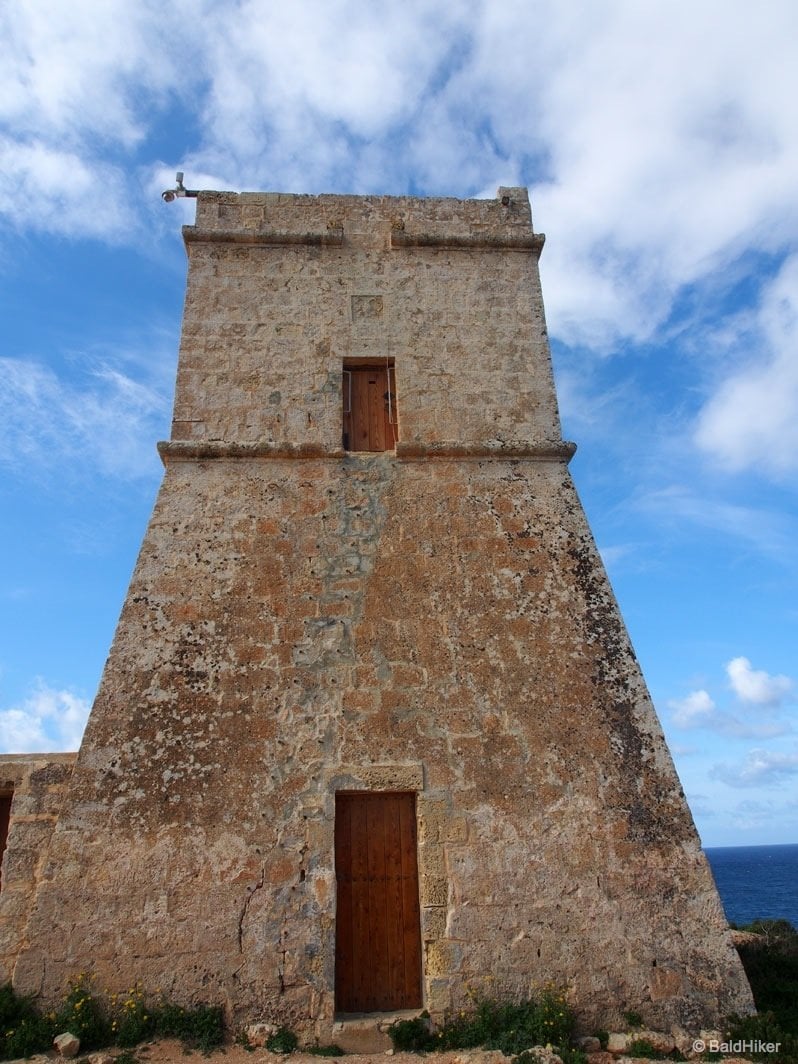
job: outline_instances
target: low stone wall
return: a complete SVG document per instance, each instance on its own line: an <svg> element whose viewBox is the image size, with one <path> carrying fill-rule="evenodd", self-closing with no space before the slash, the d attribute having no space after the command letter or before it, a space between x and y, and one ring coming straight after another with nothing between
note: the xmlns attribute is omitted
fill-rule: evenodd
<svg viewBox="0 0 798 1064"><path fill-rule="evenodd" d="M23 941L28 918L54 827L60 811L66 787L71 777L76 755L72 753L44 754L0 755L0 793L13 795L6 848L2 858L2 877L0 881L0 984L10 980L15 962Z"/></svg>

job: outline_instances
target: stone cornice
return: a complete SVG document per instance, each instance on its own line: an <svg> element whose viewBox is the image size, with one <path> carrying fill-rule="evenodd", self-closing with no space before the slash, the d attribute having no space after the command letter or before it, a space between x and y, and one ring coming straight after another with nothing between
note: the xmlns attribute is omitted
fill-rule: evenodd
<svg viewBox="0 0 798 1064"><path fill-rule="evenodd" d="M221 459L333 459L356 458L371 459L381 454L390 455L394 452L351 452L340 449L327 449L314 442L292 444L268 442L252 443L233 443L221 441L191 441L176 440L158 442L158 451L164 464ZM398 443L395 453L395 459L410 461L442 459L514 460L535 461L569 461L576 450L576 444L569 442L530 445L438 444Z"/></svg>
<svg viewBox="0 0 798 1064"><path fill-rule="evenodd" d="M545 242L545 235L526 231L515 233L478 232L465 235L457 235L442 233L412 233L399 229L393 229L391 233L391 247L395 249L410 248L440 248L532 252L539 255Z"/></svg>
<svg viewBox="0 0 798 1064"><path fill-rule="evenodd" d="M576 444L567 441L557 443L545 442L537 444L463 444L443 443L439 444L397 443L396 456L400 459L460 458L497 459L518 459L538 461L563 460L569 461L576 450Z"/></svg>
<svg viewBox="0 0 798 1064"><path fill-rule="evenodd" d="M185 243L227 243L262 246L330 246L337 247L343 245L343 228L334 227L321 231L303 233L299 232L272 230L227 230L205 229L185 225L182 230Z"/></svg>

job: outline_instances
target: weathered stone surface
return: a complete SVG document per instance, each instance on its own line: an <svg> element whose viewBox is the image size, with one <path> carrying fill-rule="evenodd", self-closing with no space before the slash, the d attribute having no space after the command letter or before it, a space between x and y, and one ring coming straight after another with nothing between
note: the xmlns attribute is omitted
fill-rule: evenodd
<svg viewBox="0 0 798 1064"><path fill-rule="evenodd" d="M634 1032L634 1040L643 1040L651 1044L655 1050L665 1055L673 1051L676 1047L673 1035L670 1033L646 1029L642 1029Z"/></svg>
<svg viewBox="0 0 798 1064"><path fill-rule="evenodd" d="M587 1064L614 1064L616 1058L608 1051L598 1051L596 1052L591 1052L587 1054Z"/></svg>
<svg viewBox="0 0 798 1064"><path fill-rule="evenodd" d="M584 1036L576 1039L576 1047L587 1054L596 1054L602 1052L600 1039L594 1036Z"/></svg>
<svg viewBox="0 0 798 1064"><path fill-rule="evenodd" d="M614 1055L620 1055L626 1053L629 1044L637 1035L621 1032L610 1032L608 1038L607 1051Z"/></svg>
<svg viewBox="0 0 798 1064"><path fill-rule="evenodd" d="M539 1064L563 1064L562 1059L556 1052L549 1048L541 1046L534 1046L525 1051L532 1055Z"/></svg>
<svg viewBox="0 0 798 1064"><path fill-rule="evenodd" d="M611 1010L638 1009L650 1025L694 1028L753 1005L713 883L639 669L567 468L572 449L561 440L529 207L525 190L507 189L494 201L200 194L196 227L188 230L189 273L172 437L161 449L167 467L45 867L13 980L56 1000L69 976L89 965L108 989L123 989L137 980L182 1002L222 1001L237 1022L265 1019L328 1040L335 1011L335 792L397 789L416 794L425 1005L437 1019L480 995L521 997L547 982L564 986L587 1027ZM395 361L399 438L395 454L346 453L341 449L343 361L386 358Z"/></svg>
<svg viewBox="0 0 798 1064"><path fill-rule="evenodd" d="M614 1032L609 1034L607 1050L612 1054L618 1056L634 1055L634 1043L639 1042L648 1043L652 1048L665 1055L678 1048L674 1034L642 1028L638 1028L630 1032L624 1033L618 1033Z"/></svg>
<svg viewBox="0 0 798 1064"><path fill-rule="evenodd" d="M113 1064L115 1058L112 1054L105 1052L95 1052L87 1056L88 1064Z"/></svg>
<svg viewBox="0 0 798 1064"><path fill-rule="evenodd" d="M55 1037L53 1041L54 1048L61 1057L70 1058L77 1056L80 1049L80 1041L78 1037L69 1032L63 1032Z"/></svg>
<svg viewBox="0 0 798 1064"><path fill-rule="evenodd" d="M248 1044L255 1047L264 1047L268 1039L274 1035L277 1030L277 1025L263 1022L248 1024L245 1028L245 1034Z"/></svg>

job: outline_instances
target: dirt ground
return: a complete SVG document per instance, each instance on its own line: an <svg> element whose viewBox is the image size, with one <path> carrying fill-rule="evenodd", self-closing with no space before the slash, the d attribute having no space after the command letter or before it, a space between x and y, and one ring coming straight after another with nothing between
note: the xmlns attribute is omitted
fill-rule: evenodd
<svg viewBox="0 0 798 1064"><path fill-rule="evenodd" d="M325 1059L331 1063L339 1059L345 1064L405 1064L417 1064L425 1059L417 1054L392 1052L363 1055L346 1054L344 1058L324 1058L299 1051L291 1053L290 1056L272 1053L263 1048L247 1049L240 1045L234 1044L223 1047L206 1058L210 1064L290 1064L321 1064ZM179 1041L164 1040L137 1047L133 1052L141 1064L187 1064L186 1058L187 1054ZM507 1059L500 1053L494 1051L463 1050L435 1054L435 1064L497 1064ZM193 1052L191 1056L203 1059L201 1053ZM119 1051L115 1050L113 1055L117 1056Z"/></svg>

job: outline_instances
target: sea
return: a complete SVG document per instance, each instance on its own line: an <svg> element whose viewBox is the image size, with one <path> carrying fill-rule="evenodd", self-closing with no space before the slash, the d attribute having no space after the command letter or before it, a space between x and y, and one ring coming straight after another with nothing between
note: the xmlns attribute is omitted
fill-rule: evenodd
<svg viewBox="0 0 798 1064"><path fill-rule="evenodd" d="M785 845L732 847L714 847L705 849L728 920L738 926L743 926L758 918L787 919L798 930L798 844Z"/></svg>

